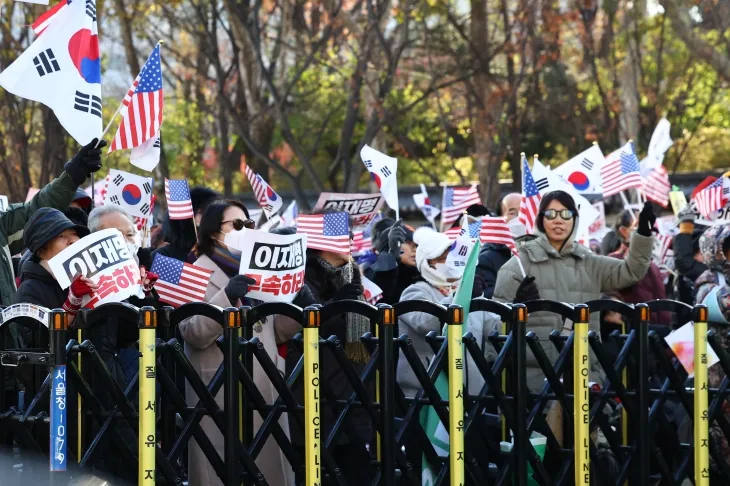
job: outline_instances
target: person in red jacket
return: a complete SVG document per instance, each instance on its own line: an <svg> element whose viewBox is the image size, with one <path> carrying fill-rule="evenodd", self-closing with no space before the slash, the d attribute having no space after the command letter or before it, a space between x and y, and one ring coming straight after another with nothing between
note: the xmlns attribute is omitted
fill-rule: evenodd
<svg viewBox="0 0 730 486"><path fill-rule="evenodd" d="M666 293L663 279L660 268L652 261L648 272L639 282L632 286L618 291L617 296L624 302L631 304L644 303L654 300L665 299ZM630 210L625 210L617 216L614 227L621 244L618 250L608 256L623 260L628 250L628 242L637 225L638 216ZM671 325L671 314L667 312L660 312L652 315L651 323Z"/></svg>

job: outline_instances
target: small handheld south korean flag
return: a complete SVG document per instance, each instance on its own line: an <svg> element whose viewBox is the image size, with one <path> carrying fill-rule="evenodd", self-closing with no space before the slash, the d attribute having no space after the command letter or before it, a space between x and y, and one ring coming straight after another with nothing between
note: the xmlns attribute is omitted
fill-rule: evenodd
<svg viewBox="0 0 730 486"><path fill-rule="evenodd" d="M282 199L260 175L255 173L249 166L244 164L244 170L251 185L257 200L267 217L267 219L270 219L279 212L283 204Z"/></svg>
<svg viewBox="0 0 730 486"><path fill-rule="evenodd" d="M398 189L396 173L397 173L397 159L386 155L366 145L361 150L360 155L365 166L370 173L373 179L380 190L382 195L388 206L396 212L396 219L399 219L399 212Z"/></svg>
<svg viewBox="0 0 730 486"><path fill-rule="evenodd" d="M109 173L105 196L104 199L104 204L112 204L123 207L130 215L145 218L149 218L152 211L152 179L132 174L112 168Z"/></svg>
<svg viewBox="0 0 730 486"><path fill-rule="evenodd" d="M441 211L437 208L431 205L431 202L424 184L420 184L421 192L413 195L414 201L416 205L422 212L424 216L433 226L434 224L435 218L439 215Z"/></svg>

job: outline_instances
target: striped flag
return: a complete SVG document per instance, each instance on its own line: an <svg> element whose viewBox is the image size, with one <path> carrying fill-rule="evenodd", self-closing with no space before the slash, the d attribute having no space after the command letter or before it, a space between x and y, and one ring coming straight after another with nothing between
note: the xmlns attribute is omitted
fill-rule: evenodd
<svg viewBox="0 0 730 486"><path fill-rule="evenodd" d="M194 213L188 183L186 179L180 180L171 180L165 179L165 190L168 206L169 220L181 220L194 218Z"/></svg>
<svg viewBox="0 0 730 486"><path fill-rule="evenodd" d="M655 237L656 244L654 250L654 255L657 265L663 264L668 251L669 251L672 244L673 237L671 235L663 234L656 234Z"/></svg>
<svg viewBox="0 0 730 486"><path fill-rule="evenodd" d="M158 44L153 50L148 59L123 100L121 109L123 116L121 123L109 149L109 152L137 147L143 144L148 140L156 137L159 132L163 119L163 105L164 99L161 70L160 45Z"/></svg>
<svg viewBox="0 0 730 486"><path fill-rule="evenodd" d="M155 289L159 295L160 301L178 307L186 303L205 301L205 296L208 284L214 271L160 255L156 255L151 270L159 275L159 279L155 284Z"/></svg>
<svg viewBox="0 0 730 486"><path fill-rule="evenodd" d="M354 231L353 234L352 253L355 254L363 253L372 249L372 240L371 236L367 230L361 230L357 231Z"/></svg>
<svg viewBox="0 0 730 486"><path fill-rule="evenodd" d="M723 193L723 183L724 177L721 177L711 184L696 194L694 198L698 209L700 213L703 217L707 218L714 212L724 207L724 206L727 201Z"/></svg>
<svg viewBox="0 0 730 486"><path fill-rule="evenodd" d="M382 297L383 293L382 289L373 282L362 275L361 281L363 288L363 296L367 302L373 305Z"/></svg>
<svg viewBox="0 0 730 486"><path fill-rule="evenodd" d="M344 212L333 213L310 215L299 215L297 230L298 233L307 235L307 248L338 253L349 254L351 249L349 228L348 213Z"/></svg>
<svg viewBox="0 0 730 486"><path fill-rule="evenodd" d="M32 30L37 34L35 35L40 35L48 26L56 15L66 7L72 0L62 0L49 10L42 14L31 26Z"/></svg>
<svg viewBox="0 0 730 486"><path fill-rule="evenodd" d="M603 183L603 194L605 198L619 193L625 190L633 188L642 188L643 182L640 173L639 162L634 152L633 143L629 142L618 150L608 156L604 165L601 170L601 174Z"/></svg>
<svg viewBox="0 0 730 486"><path fill-rule="evenodd" d="M248 165L244 164L244 170L259 204L265 213L268 219L270 219L279 211L283 204L283 202L281 198L261 176L253 171Z"/></svg>
<svg viewBox="0 0 730 486"><path fill-rule="evenodd" d="M527 233L529 234L534 232L535 223L539 209L541 197L539 190L533 178L527 158L523 154L522 158L523 166L523 172L522 176L523 182L523 188L520 209L519 221L524 225Z"/></svg>
<svg viewBox="0 0 730 486"><path fill-rule="evenodd" d="M477 184L470 187L462 187L444 186L442 201L441 220L441 225L442 229L457 220L468 207L474 204L483 204L478 193Z"/></svg>
<svg viewBox="0 0 730 486"><path fill-rule="evenodd" d="M486 216L481 218L481 225L479 237L482 244L492 243L495 244L503 244L512 250L516 254L517 252L515 243L510 230L503 218L499 217L492 217Z"/></svg>
<svg viewBox="0 0 730 486"><path fill-rule="evenodd" d="M669 194L671 190L671 186L666 168L662 164L649 173L643 180L643 191L646 198L660 205L665 208L669 206Z"/></svg>

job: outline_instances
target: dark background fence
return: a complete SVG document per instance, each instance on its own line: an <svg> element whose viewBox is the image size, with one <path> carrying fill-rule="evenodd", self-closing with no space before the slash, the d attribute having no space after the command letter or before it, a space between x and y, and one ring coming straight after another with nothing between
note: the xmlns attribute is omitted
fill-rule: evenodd
<svg viewBox="0 0 730 486"><path fill-rule="evenodd" d="M0 330L0 377L4 386L0 401L0 440L17 455L50 453L51 367L66 365L66 450L68 462L86 469L104 471L132 484L182 484L186 479L188 443L194 440L223 484L273 484L262 471L263 449L273 442L294 471L297 484L421 485L423 457L433 473L429 484L591 484L612 485L681 484L687 479L697 484L726 484L730 476L728 395L730 360L722 336L706 329L706 310L671 301L656 301L634 306L604 299L574 306L546 300L511 306L484 299L473 300L469 315L490 312L503 321L502 330L479 340L462 328L463 309L422 301L401 302L393 307L346 301L303 309L287 304L263 304L254 308L222 309L202 302L175 309L136 308L126 304L109 304L79 314L71 330L62 311L49 312L45 324L21 316L2 323ZM205 316L219 323L222 361L210 382L202 379L186 354L177 326L191 316ZM699 363L706 341L720 359L707 376L707 366L699 364L692 380L663 340L670 328L651 325L651 313L670 311L674 329L694 319ZM345 313L358 313L370 321L371 331L360 338L370 357L364 363L351 363L340 340L320 334L320 324ZM278 314L303 325L289 350L285 373L273 361L254 329ZM433 332L426 337L434 355L424 362L407 334L399 332L398 317L419 312L434 316L449 329L449 337ZM457 384L465 356L484 381L479 392L441 395L436 386L440 374ZM530 316L548 313L573 322L572 331L552 333L542 339L528 325ZM450 435L448 446L436 444L421 424L428 409L432 409ZM421 388L413 397L403 392L395 373L400 360L407 362ZM589 329L590 314L620 313L625 324ZM538 365L545 378L539 389L528 387L527 370ZM267 399L255 383L263 378L274 387L276 399ZM544 459L531 439L535 433L545 437ZM139 358L125 368L120 357L131 349ZM208 426L221 434L224 445L216 447ZM361 461L362 470L347 470L354 457ZM492 345L497 357L486 358L484 347ZM195 400L186 399L185 385L194 392ZM334 368L343 379L331 380Z"/></svg>

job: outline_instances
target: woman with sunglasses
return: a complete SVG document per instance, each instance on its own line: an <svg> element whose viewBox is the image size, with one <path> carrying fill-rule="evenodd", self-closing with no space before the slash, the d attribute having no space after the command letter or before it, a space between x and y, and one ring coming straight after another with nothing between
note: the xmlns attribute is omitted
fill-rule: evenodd
<svg viewBox="0 0 730 486"><path fill-rule="evenodd" d="M573 304L583 303L600 298L602 293L629 287L643 278L649 268L653 246L652 228L656 219L651 204L647 202L638 217L638 225L623 260L594 254L587 248L575 242L578 212L574 200L567 192L554 191L542 196L536 221L536 239L526 242L520 249L519 256L512 257L499 271L493 299L505 302L523 303L531 300L546 299ZM548 339L552 331L569 332L573 325L552 314L539 313L529 317L528 330L535 332L552 364L557 359L557 351ZM544 384L544 375L533 355L528 348L527 383L531 391L538 392ZM599 314L591 314L590 329L599 332ZM592 362L592 369L601 377L602 373L596 362Z"/></svg>
<svg viewBox="0 0 730 486"><path fill-rule="evenodd" d="M213 271L206 292L206 301L223 308L254 304L246 297L253 279L239 274L241 252L225 245L225 235L231 232L254 227L247 210L240 202L233 200L218 200L208 205L204 212L199 229L195 265ZM179 326L184 341L186 354L206 385L210 383L224 357L215 342L222 334L222 328L219 323L206 317L198 315L182 321ZM270 484L286 486L294 484L293 470L273 438L269 438L255 462ZM195 440L191 440L188 445L189 451L189 483L204 486L224 485ZM266 352L281 372L285 373L285 361L277 353L277 322L285 317L276 316L253 324L253 335L261 341ZM273 403L278 396L271 382L260 367L258 361L254 360L253 379L267 403ZM201 423L205 433L221 456L223 455L224 441L220 431L210 417L204 417ZM189 405L193 406L199 399L190 386L186 383L186 397ZM224 393L222 388L216 396L216 401L222 410ZM288 420L285 415L280 418L279 423L283 430L288 431ZM255 413L254 424L255 429L261 426L261 417ZM304 286L299 295L305 295L308 291ZM294 337L279 333L284 340ZM296 328L291 322L286 328Z"/></svg>

